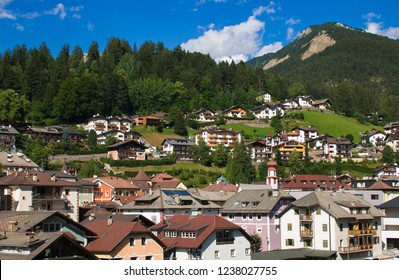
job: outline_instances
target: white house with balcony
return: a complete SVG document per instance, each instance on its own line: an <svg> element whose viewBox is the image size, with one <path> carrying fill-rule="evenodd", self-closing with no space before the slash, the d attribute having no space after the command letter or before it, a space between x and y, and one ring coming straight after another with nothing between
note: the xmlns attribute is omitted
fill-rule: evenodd
<svg viewBox="0 0 399 280"><path fill-rule="evenodd" d="M295 201L280 214L281 238L281 249L309 248L319 250L336 251L338 260L364 259L369 256L382 256L381 228L381 220L384 215L384 213L369 203L361 199L350 193L342 191L332 192L315 191Z"/></svg>
<svg viewBox="0 0 399 280"><path fill-rule="evenodd" d="M381 240L383 246L383 250L399 250L399 197L390 200L378 206L381 209L385 212L385 216L382 220Z"/></svg>

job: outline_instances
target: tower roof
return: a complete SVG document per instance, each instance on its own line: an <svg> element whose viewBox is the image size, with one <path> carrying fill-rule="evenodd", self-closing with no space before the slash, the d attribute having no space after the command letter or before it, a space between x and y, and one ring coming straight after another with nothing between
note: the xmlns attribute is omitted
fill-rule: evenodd
<svg viewBox="0 0 399 280"><path fill-rule="evenodd" d="M139 170L138 174L133 178L133 181L151 181L151 180L146 174L144 171L145 170L141 167Z"/></svg>

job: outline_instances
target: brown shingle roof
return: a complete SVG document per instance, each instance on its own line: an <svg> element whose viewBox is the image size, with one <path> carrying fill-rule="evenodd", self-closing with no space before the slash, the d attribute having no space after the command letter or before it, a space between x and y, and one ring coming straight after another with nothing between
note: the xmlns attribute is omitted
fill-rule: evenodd
<svg viewBox="0 0 399 280"><path fill-rule="evenodd" d="M145 174L147 173L145 173L143 168L140 168L138 173L133 179L133 181L151 181L151 179Z"/></svg>

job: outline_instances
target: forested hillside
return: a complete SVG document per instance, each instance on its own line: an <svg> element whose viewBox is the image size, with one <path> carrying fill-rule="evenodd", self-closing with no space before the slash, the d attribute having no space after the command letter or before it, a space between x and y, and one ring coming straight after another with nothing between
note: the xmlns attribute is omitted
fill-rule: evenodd
<svg viewBox="0 0 399 280"><path fill-rule="evenodd" d="M283 76L291 85L290 93L291 97L296 96L298 92L311 94L316 98L329 98L336 110L350 116L360 115L377 112L384 115L386 121L398 119L399 115L397 109L399 105L399 41L365 32L364 30L354 29L338 23L327 23L327 24L312 26L306 29L297 39L274 54L269 54L247 62L255 68L266 68L270 71Z"/></svg>
<svg viewBox="0 0 399 280"><path fill-rule="evenodd" d="M178 47L172 50L165 48L162 43L147 42L138 48L129 44L126 40L110 37L105 48L101 53L97 42L93 42L88 50L82 50L78 45L71 50L68 44L62 46L58 54L54 57L44 42L39 48L31 49L18 45L0 55L0 89L9 90L7 95L13 95L15 91L22 100L30 102L27 111L19 114L18 119L39 124L66 123L74 123L83 121L97 113L109 115L153 113L159 111L167 112L175 106L186 112L206 107L214 110L227 108L235 104L247 107L251 107L257 104L256 97L265 91L271 91L276 98L283 98L287 96L287 87L284 81L277 76L259 69L255 69L243 63L238 64L216 63L210 56L197 53L188 53ZM4 116L1 121L13 121Z"/></svg>

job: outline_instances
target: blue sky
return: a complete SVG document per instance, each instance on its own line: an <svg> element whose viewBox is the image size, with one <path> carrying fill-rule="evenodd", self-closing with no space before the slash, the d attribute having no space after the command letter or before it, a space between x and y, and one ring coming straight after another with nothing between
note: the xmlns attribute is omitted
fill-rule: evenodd
<svg viewBox="0 0 399 280"><path fill-rule="evenodd" d="M350 26L395 39L399 39L399 0L302 0L282 0L278 1L244 0L180 0L176 1L160 0L55 0L0 0L0 52L11 49L17 44L25 44L29 48L38 47L44 41L50 49L53 56L57 56L63 44L69 44L71 50L78 44L86 53L92 41L98 41L101 50L105 47L108 38L115 37L126 39L132 46L135 42L138 47L146 41L161 42L170 50L180 45L184 50L208 53L217 61L224 60L245 61L253 57L276 51L296 38L300 32L309 26L329 22L339 22Z"/></svg>

